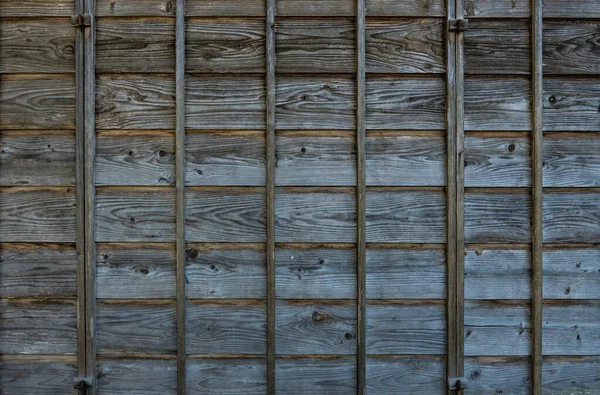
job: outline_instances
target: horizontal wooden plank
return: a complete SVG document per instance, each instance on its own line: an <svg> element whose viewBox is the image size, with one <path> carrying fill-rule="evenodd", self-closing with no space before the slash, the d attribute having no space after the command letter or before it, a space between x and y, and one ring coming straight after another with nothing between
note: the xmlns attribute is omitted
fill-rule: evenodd
<svg viewBox="0 0 600 395"><path fill-rule="evenodd" d="M474 74L531 74L531 43L530 22L521 20L475 20L469 26L464 38L465 73Z"/></svg>
<svg viewBox="0 0 600 395"><path fill-rule="evenodd" d="M30 189L18 188L7 188L0 190L0 211L2 215L0 238L0 242L75 242L75 215L75 188Z"/></svg>
<svg viewBox="0 0 600 395"><path fill-rule="evenodd" d="M330 248L308 249L281 249L277 248L275 253L276 275L275 293L277 298L304 299L332 299L343 298L350 299L356 297L356 249L336 249Z"/></svg>
<svg viewBox="0 0 600 395"><path fill-rule="evenodd" d="M188 360L186 364L186 386L188 393L195 394L249 395L261 395L266 393L266 360L257 358L253 359L246 358L244 359L208 359Z"/></svg>
<svg viewBox="0 0 600 395"><path fill-rule="evenodd" d="M188 0L186 6L186 16L197 16L201 17L216 16L226 16L230 17L235 16L264 16L266 9L265 0Z"/></svg>
<svg viewBox="0 0 600 395"><path fill-rule="evenodd" d="M543 28L543 42L544 72L555 74L596 74L600 73L600 58L598 54L600 38L600 34L598 32L600 25L598 21L545 21Z"/></svg>
<svg viewBox="0 0 600 395"><path fill-rule="evenodd" d="M305 394L344 394L355 393L356 389L356 362L354 357L341 357L334 359L296 359L292 360L288 359L278 360L276 366L276 390L278 394L286 394L290 395Z"/></svg>
<svg viewBox="0 0 600 395"><path fill-rule="evenodd" d="M74 72L75 65L74 56L75 32L68 19L59 20L51 20L11 19L3 21L0 30L0 42L2 47L3 55L0 61L0 73L69 73ZM52 35L47 34L51 29Z"/></svg>
<svg viewBox="0 0 600 395"><path fill-rule="evenodd" d="M529 355L531 351L531 320L529 303L510 304L500 303L493 301L467 301L465 303L465 319L464 323L465 335L464 342L466 356L490 356Z"/></svg>
<svg viewBox="0 0 600 395"><path fill-rule="evenodd" d="M104 394L125 393L139 395L145 394L154 395L161 395L176 394L176 361L172 360L112 359L102 359L98 364L98 394Z"/></svg>
<svg viewBox="0 0 600 395"><path fill-rule="evenodd" d="M531 183L530 136L516 137L483 137L466 135L464 146L464 182L466 187L528 187Z"/></svg>
<svg viewBox="0 0 600 395"><path fill-rule="evenodd" d="M395 0L366 0L366 8L367 16L416 16L441 17L446 15L445 10L445 4L443 0L419 1L399 2Z"/></svg>
<svg viewBox="0 0 600 395"><path fill-rule="evenodd" d="M0 114L0 128L5 129L75 129L75 84L74 77L69 75L63 75L43 77L39 76L31 77L21 76L14 78L0 75Z"/></svg>
<svg viewBox="0 0 600 395"><path fill-rule="evenodd" d="M192 133L186 135L186 171L185 176L187 185L216 185L265 186L265 137L261 135L235 135L204 133Z"/></svg>
<svg viewBox="0 0 600 395"><path fill-rule="evenodd" d="M529 77L466 77L464 85L465 130L490 130L527 131L532 129L531 112L531 83Z"/></svg>
<svg viewBox="0 0 600 395"><path fill-rule="evenodd" d="M369 305L366 310L366 353L371 354L444 354L446 350L446 315L444 305L417 303L406 305Z"/></svg>
<svg viewBox="0 0 600 395"><path fill-rule="evenodd" d="M356 185L356 145L353 137L284 136L276 136L276 166L275 175L276 185L309 186L351 186Z"/></svg>
<svg viewBox="0 0 600 395"><path fill-rule="evenodd" d="M201 129L260 129L265 127L265 93L264 78L260 76L210 76L210 77L194 75L187 78L186 93L186 127Z"/></svg>
<svg viewBox="0 0 600 395"><path fill-rule="evenodd" d="M558 249L548 250L544 252L544 265L543 294L545 299L600 299L600 250L597 246L592 248Z"/></svg>
<svg viewBox="0 0 600 395"><path fill-rule="evenodd" d="M366 367L366 393L369 395L406 395L418 393L426 393L432 395L441 395L445 394L445 364L443 359L438 357L431 357L412 356L408 357L367 358Z"/></svg>
<svg viewBox="0 0 600 395"><path fill-rule="evenodd" d="M252 190L248 192L202 191L187 190L186 195L186 240L190 242L264 242L266 237L265 222L265 196L264 191Z"/></svg>
<svg viewBox="0 0 600 395"><path fill-rule="evenodd" d="M468 192L465 195L465 211L464 215L465 231L465 242L470 243L500 243L504 242L525 243L530 242L531 238L531 198L529 194L521 193L490 193Z"/></svg>
<svg viewBox="0 0 600 395"><path fill-rule="evenodd" d="M319 0L275 0L275 11L277 16L316 16L320 17L325 16L351 16L355 15L355 3L351 0L329 0L325 1Z"/></svg>
<svg viewBox="0 0 600 395"><path fill-rule="evenodd" d="M276 354L355 354L357 345L356 334L356 306L352 304L321 304L317 302L309 305L277 300L275 312L276 338Z"/></svg>
<svg viewBox="0 0 600 395"><path fill-rule="evenodd" d="M99 75L96 81L96 129L175 129L175 85L174 78L165 76L139 75L129 75L125 76L113 75Z"/></svg>
<svg viewBox="0 0 600 395"><path fill-rule="evenodd" d="M437 19L370 20L366 24L366 71L373 73L443 73L445 69L443 33L444 25L442 20L438 19Z"/></svg>
<svg viewBox="0 0 600 395"><path fill-rule="evenodd" d="M600 139L596 138L562 138L554 136L545 138L543 147L544 153L544 166L543 170L544 180L544 186L553 187L595 187L600 186L600 157L597 152L600 152Z"/></svg>
<svg viewBox="0 0 600 395"><path fill-rule="evenodd" d="M95 46L96 54L95 68L97 73L143 73L147 72L162 73L173 73L175 69L175 23L174 18L161 18L111 19L99 18L96 24L96 42Z"/></svg>
<svg viewBox="0 0 600 395"><path fill-rule="evenodd" d="M61 395L73 392L73 380L77 374L77 368L74 363L64 362L40 362L34 361L12 362L0 362L0 386L4 395L16 395L41 393L51 395Z"/></svg>
<svg viewBox="0 0 600 395"><path fill-rule="evenodd" d="M276 129L355 129L355 84L352 78L346 77L322 76L286 76L277 79L276 88Z"/></svg>
<svg viewBox="0 0 600 395"><path fill-rule="evenodd" d="M600 217L600 205L598 205L598 193L544 193L544 207L543 224L544 242L564 242L597 243L600 237L600 228L598 224Z"/></svg>
<svg viewBox="0 0 600 395"><path fill-rule="evenodd" d="M160 242L175 241L175 191L170 189L161 192L137 190L129 191L99 191L96 197L96 222L95 237L97 242L118 242L122 241L137 242L149 241Z"/></svg>
<svg viewBox="0 0 600 395"><path fill-rule="evenodd" d="M36 300L0 299L0 317L2 317L2 324L0 328L0 353L5 354L77 354L77 313L75 300Z"/></svg>
<svg viewBox="0 0 600 395"><path fill-rule="evenodd" d="M464 9L465 17L472 18L526 18L531 15L530 4L529 0L465 0Z"/></svg>
<svg viewBox="0 0 600 395"><path fill-rule="evenodd" d="M446 182L445 166L446 158L446 143L443 137L387 136L368 136L366 140L366 184L380 186L443 186Z"/></svg>
<svg viewBox="0 0 600 395"><path fill-rule="evenodd" d="M600 348L600 300L594 300L592 301L582 301L566 304L546 304L543 308L543 355L597 355Z"/></svg>
<svg viewBox="0 0 600 395"><path fill-rule="evenodd" d="M492 360L484 358L477 358L469 357L465 359L465 376L468 380L468 387L464 392L467 394L500 394L529 395L531 392L531 364L525 359L517 359L511 358L501 359L495 358Z"/></svg>
<svg viewBox="0 0 600 395"><path fill-rule="evenodd" d="M544 130L551 131L600 131L600 114L598 102L598 97L600 94L600 80L593 78L589 78L571 79L567 77L547 77L544 81L544 95L543 99L544 115Z"/></svg>
<svg viewBox="0 0 600 395"><path fill-rule="evenodd" d="M600 4L594 0L574 0L567 2L560 0L546 0L544 4L543 13L544 18L600 18Z"/></svg>
<svg viewBox="0 0 600 395"><path fill-rule="evenodd" d="M275 237L277 242L356 242L356 204L355 195L350 193L300 192L293 192L283 189L278 189L275 193Z"/></svg>
<svg viewBox="0 0 600 395"><path fill-rule="evenodd" d="M366 79L366 124L368 129L392 129L433 130L444 130L446 123L445 118L446 104L445 81L441 78L400 79L392 77L375 77Z"/></svg>
<svg viewBox="0 0 600 395"><path fill-rule="evenodd" d="M118 355L126 355L134 353L157 354L176 354L175 340L176 336L175 319L175 304L154 305L138 304L117 304L98 302L96 310L96 336L97 352L99 356Z"/></svg>
<svg viewBox="0 0 600 395"><path fill-rule="evenodd" d="M159 247L144 245L140 246L132 245L127 246L107 244L98 244L96 248L97 253L96 268L96 297L101 298L175 298L175 247L167 245Z"/></svg>
<svg viewBox="0 0 600 395"><path fill-rule="evenodd" d="M73 246L30 244L6 244L0 246L0 298L29 297L76 297L76 266L77 260L76 251Z"/></svg>
<svg viewBox="0 0 600 395"><path fill-rule="evenodd" d="M188 303L186 310L187 323L186 328L186 349L188 354L266 354L266 310L264 305L212 305Z"/></svg>
<svg viewBox="0 0 600 395"><path fill-rule="evenodd" d="M193 73L206 72L210 73L265 72L265 21L241 19L200 19L192 18L187 20L186 41L186 71Z"/></svg>
<svg viewBox="0 0 600 395"><path fill-rule="evenodd" d="M277 23L276 46L276 71L282 73L350 73L355 71L355 22L348 20L302 20L282 20Z"/></svg>
<svg viewBox="0 0 600 395"><path fill-rule="evenodd" d="M366 236L367 242L383 242L436 243L445 241L445 197L443 192L415 191L368 191L366 198Z"/></svg>
<svg viewBox="0 0 600 395"><path fill-rule="evenodd" d="M371 299L444 299L446 295L446 263L444 250L378 249L368 249L366 261L366 298Z"/></svg>
<svg viewBox="0 0 600 395"><path fill-rule="evenodd" d="M32 186L49 185L53 186L64 185L75 185L75 135L64 135L43 134L29 135L12 135L0 133L0 185L7 186L20 186L28 185Z"/></svg>
<svg viewBox="0 0 600 395"><path fill-rule="evenodd" d="M0 1L0 17L21 17L44 16L71 16L75 11L75 5L73 1L69 0L22 0L17 2L11 1Z"/></svg>
<svg viewBox="0 0 600 395"><path fill-rule="evenodd" d="M542 381L544 394L557 395L572 392L587 393L591 394L600 392L600 380L597 379L600 377L600 357L581 357L576 359L560 360L544 360L542 368L543 372Z"/></svg>
<svg viewBox="0 0 600 395"><path fill-rule="evenodd" d="M266 298L266 279L265 256L264 252L249 248L239 249L223 249L198 250L192 247L188 249L186 265L186 293L188 298L254 298Z"/></svg>
<svg viewBox="0 0 600 395"><path fill-rule="evenodd" d="M174 16L176 9L176 2L173 0L103 0L96 3L96 15L100 16Z"/></svg>

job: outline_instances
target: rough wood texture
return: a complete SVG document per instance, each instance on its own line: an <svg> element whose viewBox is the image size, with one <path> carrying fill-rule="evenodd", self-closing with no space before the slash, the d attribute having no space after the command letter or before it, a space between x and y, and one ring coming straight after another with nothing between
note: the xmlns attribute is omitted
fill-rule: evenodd
<svg viewBox="0 0 600 395"><path fill-rule="evenodd" d="M18 17L45 16L71 16L74 12L75 2L71 0L24 0L16 2L8 0L4 0L0 2L0 17Z"/></svg>
<svg viewBox="0 0 600 395"><path fill-rule="evenodd" d="M211 394L234 395L264 395L266 392L266 362L264 359L252 358L245 358L243 359L209 359L189 360L187 363L187 391L191 394Z"/></svg>
<svg viewBox="0 0 600 395"><path fill-rule="evenodd" d="M564 77L546 77L544 81L544 130L549 131L596 131L600 130L600 113L597 99L600 94L600 83L597 79L589 78L580 78L576 79Z"/></svg>
<svg viewBox="0 0 600 395"><path fill-rule="evenodd" d="M564 138L557 136L547 136L544 140L544 186L551 187L595 187L600 186L600 157L597 153L600 152L600 139L596 138L587 138L587 136Z"/></svg>
<svg viewBox="0 0 600 395"><path fill-rule="evenodd" d="M0 133L0 185L6 186L75 185L75 140L72 134L61 134L13 135L5 133Z"/></svg>
<svg viewBox="0 0 600 395"><path fill-rule="evenodd" d="M445 71L444 57L443 24L441 20L431 19L407 19L395 20L369 20L366 25L366 71L373 73L441 73Z"/></svg>
<svg viewBox="0 0 600 395"><path fill-rule="evenodd" d="M544 252L544 265L543 296L547 299L600 299L600 250L597 246L592 248L560 249L553 249Z"/></svg>
<svg viewBox="0 0 600 395"><path fill-rule="evenodd" d="M499 394L530 395L531 390L530 364L526 359L506 357L508 358L484 358L486 357L474 358L465 358L465 375L468 380L468 389L465 390L465 394L482 394L486 395Z"/></svg>
<svg viewBox="0 0 600 395"><path fill-rule="evenodd" d="M317 300L312 304L300 304L279 300L276 306L276 354L356 354L356 307L351 304L319 304Z"/></svg>
<svg viewBox="0 0 600 395"><path fill-rule="evenodd" d="M597 194L593 193L544 193L544 216L543 220L544 232L544 242L554 242L597 243L600 236L600 227L598 227L598 221L600 217L600 207Z"/></svg>
<svg viewBox="0 0 600 395"><path fill-rule="evenodd" d="M528 18L531 14L530 0L464 0L464 15L468 18Z"/></svg>
<svg viewBox="0 0 600 395"><path fill-rule="evenodd" d="M545 0L544 5L543 14L544 18L600 18L600 4L594 0L575 0L567 2L560 0Z"/></svg>
<svg viewBox="0 0 600 395"><path fill-rule="evenodd" d="M412 16L440 17L445 16L445 4L443 0L418 1L414 1L398 3L396 0L366 0L366 6L367 16L371 17L374 16Z"/></svg>
<svg viewBox="0 0 600 395"><path fill-rule="evenodd" d="M73 392L72 384L77 373L75 364L70 362L34 361L1 361L0 364L0 386L4 395L16 395L41 393L49 395L61 395Z"/></svg>
<svg viewBox="0 0 600 395"><path fill-rule="evenodd" d="M597 379L600 375L600 357L579 357L581 358L562 360L544 360L543 367L543 386L544 394L554 395L571 393L592 394L600 391L600 380Z"/></svg>
<svg viewBox="0 0 600 395"><path fill-rule="evenodd" d="M543 52L544 60L544 72L555 74L596 74L600 73L600 58L598 54L600 43L600 35L598 32L599 25L598 21L577 21L548 21L544 22L544 34L543 38L544 44Z"/></svg>
<svg viewBox="0 0 600 395"><path fill-rule="evenodd" d="M277 365L277 394L285 394L289 395L304 394L326 394L339 395L356 393L356 372L355 359L351 357L340 357L333 359L319 359L315 358L305 359L288 359L278 360Z"/></svg>
<svg viewBox="0 0 600 395"><path fill-rule="evenodd" d="M543 308L543 355L597 355L600 347L600 301L596 300L589 301L579 301L566 304L545 304Z"/></svg>
<svg viewBox="0 0 600 395"><path fill-rule="evenodd" d="M370 395L406 395L418 393L426 393L432 395L440 395L445 394L446 383L444 377L445 375L443 358L435 357L430 357L410 356L402 357L367 358L367 374L366 393Z"/></svg>
<svg viewBox="0 0 600 395"><path fill-rule="evenodd" d="M104 394L161 395L176 395L176 365L174 360L166 360L102 359L98 364L98 393Z"/></svg>
<svg viewBox="0 0 600 395"><path fill-rule="evenodd" d="M224 1L220 0L188 0L186 16L200 16L198 17L219 16L235 17L242 16L265 16L265 0L228 0Z"/></svg>
<svg viewBox="0 0 600 395"><path fill-rule="evenodd" d="M176 10L176 0L97 0L96 5L96 15L101 17L108 16L165 16L173 17Z"/></svg>

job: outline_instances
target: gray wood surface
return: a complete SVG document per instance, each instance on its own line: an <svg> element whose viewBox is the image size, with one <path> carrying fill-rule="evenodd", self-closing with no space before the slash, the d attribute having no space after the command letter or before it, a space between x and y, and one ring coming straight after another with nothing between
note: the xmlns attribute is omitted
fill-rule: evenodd
<svg viewBox="0 0 600 395"><path fill-rule="evenodd" d="M562 242L597 243L600 233L600 227L598 227L598 220L600 217L600 206L598 202L597 194L588 192L589 193L544 193L544 218L543 222L544 232L544 242Z"/></svg>
<svg viewBox="0 0 600 395"><path fill-rule="evenodd" d="M595 300L553 304L545 304L543 308L543 355L597 355L600 344L600 300Z"/></svg>
<svg viewBox="0 0 600 395"><path fill-rule="evenodd" d="M25 17L38 16L42 17L51 16L71 16L74 12L75 2L71 0L25 0L17 2L7 1L0 2L0 17Z"/></svg>
<svg viewBox="0 0 600 395"><path fill-rule="evenodd" d="M445 5L443 0L433 0L422 2L414 1L398 3L396 0L366 0L366 6L367 16L371 17L374 16L390 17L403 16L417 16L440 17L445 16Z"/></svg>
<svg viewBox="0 0 600 395"><path fill-rule="evenodd" d="M600 299L600 249L597 247L589 248L550 249L544 252L544 268L543 291L544 298L549 299Z"/></svg>
<svg viewBox="0 0 600 395"><path fill-rule="evenodd" d="M596 131L600 130L600 121L597 98L600 94L600 84L597 79L590 78L546 77L544 81L544 130L549 131Z"/></svg>
<svg viewBox="0 0 600 395"><path fill-rule="evenodd" d="M600 4L594 0L575 0L567 2L559 0L545 0L543 14L544 18L600 18Z"/></svg>
<svg viewBox="0 0 600 395"><path fill-rule="evenodd" d="M599 22L592 20L569 20L567 21L548 21L544 22L544 33L543 37L544 45L543 51L544 61L544 72L555 74L598 74L600 71L598 51L600 36L598 32Z"/></svg>
<svg viewBox="0 0 600 395"><path fill-rule="evenodd" d="M142 16L164 16L173 17L176 10L176 0L98 0L96 6L96 13L98 17L112 16L116 17L127 16L133 16L137 17Z"/></svg>
<svg viewBox="0 0 600 395"><path fill-rule="evenodd" d="M597 154L600 150L600 139L594 138L596 135L578 135L570 137L563 137L559 134L545 137L544 142L544 186L553 187L595 187L600 186L600 156Z"/></svg>
<svg viewBox="0 0 600 395"><path fill-rule="evenodd" d="M176 394L176 365L175 360L171 359L154 360L130 359L103 359L98 362L98 394L125 394L140 395L144 394L155 395L172 395Z"/></svg>
<svg viewBox="0 0 600 395"><path fill-rule="evenodd" d="M470 357L465 359L465 374L468 380L468 387L465 391L465 394L478 394L489 395L502 393L503 394L526 395L531 394L531 385L530 362L523 358L507 357Z"/></svg>
<svg viewBox="0 0 600 395"><path fill-rule="evenodd" d="M219 0L189 0L187 3L187 9L186 16L193 16L203 17L222 16L233 17L246 16L265 16L265 0L229 0L225 1Z"/></svg>
<svg viewBox="0 0 600 395"><path fill-rule="evenodd" d="M286 394L290 395L301 394L348 394L356 392L356 372L355 359L352 357L340 357L333 359L320 359L316 358L298 359L281 359L277 361L277 382L276 384L277 394Z"/></svg>
<svg viewBox="0 0 600 395"><path fill-rule="evenodd" d="M355 16L356 2L352 0L330 0L326 1L318 0L275 0L275 9L277 16L292 16L296 17L301 16L311 16L315 17L332 16Z"/></svg>
<svg viewBox="0 0 600 395"><path fill-rule="evenodd" d="M75 364L74 362L52 361L36 361L27 360L23 361L4 361L0 362L0 369L2 373L0 376L0 387L2 387L2 393L6 395L16 395L40 393L51 395L62 395L73 391L72 386L73 380L77 373Z"/></svg>
<svg viewBox="0 0 600 395"><path fill-rule="evenodd" d="M556 395L561 394L567 394L571 392L580 393L594 393L600 391L600 381L596 379L600 376L600 357L577 357L572 359L558 360L544 360L543 369L543 384L544 394Z"/></svg>
<svg viewBox="0 0 600 395"><path fill-rule="evenodd" d="M366 393L370 395L405 395L424 392L431 395L440 395L445 393L446 384L444 378L445 374L444 367L444 362L442 358L430 356L401 356L387 357L377 358L373 357L367 358L367 372Z"/></svg>
<svg viewBox="0 0 600 395"><path fill-rule="evenodd" d="M189 394L209 394L236 395L262 395L266 393L266 361L262 358L246 358L242 359L206 359L188 360L187 365L187 390Z"/></svg>
<svg viewBox="0 0 600 395"><path fill-rule="evenodd" d="M531 14L530 1L526 0L464 0L464 13L465 17L470 18L528 18Z"/></svg>

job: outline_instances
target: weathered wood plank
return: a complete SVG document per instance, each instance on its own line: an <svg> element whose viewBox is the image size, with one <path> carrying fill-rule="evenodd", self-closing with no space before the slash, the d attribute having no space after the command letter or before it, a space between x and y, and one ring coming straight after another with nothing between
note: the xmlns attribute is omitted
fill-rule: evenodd
<svg viewBox="0 0 600 395"><path fill-rule="evenodd" d="M468 18L526 18L531 16L531 12L530 1L526 0L464 0L464 15Z"/></svg>
<svg viewBox="0 0 600 395"><path fill-rule="evenodd" d="M531 51L530 22L521 20L473 20L465 34L465 72L471 74L531 74Z"/></svg>
<svg viewBox="0 0 600 395"><path fill-rule="evenodd" d="M175 181L174 169L175 165L174 142L173 136L163 135L106 136L100 135L97 139L95 162L96 185L173 185Z"/></svg>
<svg viewBox="0 0 600 395"><path fill-rule="evenodd" d="M598 224L600 220L600 206L598 203L598 193L590 192L592 193L544 193L544 214L543 218L544 234L544 242L564 242L597 243L600 237L600 228Z"/></svg>
<svg viewBox="0 0 600 395"><path fill-rule="evenodd" d="M598 101L598 96L600 96L600 80L592 78L580 78L576 79L565 77L547 77L544 81L544 130L549 131L596 131L600 130L600 121Z"/></svg>
<svg viewBox="0 0 600 395"><path fill-rule="evenodd" d="M0 212L2 212L0 242L75 242L75 193L74 188L53 188L49 189L37 188L4 188L0 189Z"/></svg>
<svg viewBox="0 0 600 395"><path fill-rule="evenodd" d="M276 143L276 169L275 176L277 185L306 186L349 186L356 185L356 147L354 139L350 137L325 137L303 136L284 136L277 136Z"/></svg>
<svg viewBox="0 0 600 395"><path fill-rule="evenodd" d="M276 306L276 354L355 354L357 346L356 335L356 307L352 304L319 304L317 300L312 304L297 304L293 302L278 300Z"/></svg>
<svg viewBox="0 0 600 395"><path fill-rule="evenodd" d="M265 88L263 79L259 76L212 76L208 77L196 75L187 77L186 96L186 127L200 129L261 129L265 127Z"/></svg>
<svg viewBox="0 0 600 395"><path fill-rule="evenodd" d="M544 22L543 39L544 72L555 74L596 74L600 73L600 57L598 53L600 48L600 33L598 33L600 25L598 21L548 21Z"/></svg>
<svg viewBox="0 0 600 395"><path fill-rule="evenodd" d="M217 16L237 17L240 16L265 16L266 7L265 6L265 0L189 0L186 7L187 9L186 16L198 16L200 17Z"/></svg>
<svg viewBox="0 0 600 395"><path fill-rule="evenodd" d="M101 17L108 16L174 16L176 9L176 0L98 0L96 3L96 15Z"/></svg>
<svg viewBox="0 0 600 395"><path fill-rule="evenodd" d="M443 33L444 25L441 19L407 19L395 20L369 20L366 25L366 71L373 73L441 73L445 72Z"/></svg>
<svg viewBox="0 0 600 395"><path fill-rule="evenodd" d="M262 395L266 393L266 363L264 359L252 358L254 359L247 358L243 359L209 359L189 360L187 363L187 393L192 394L211 394L234 395Z"/></svg>
<svg viewBox="0 0 600 395"><path fill-rule="evenodd" d="M96 27L96 73L173 73L175 69L175 23L173 18L147 18L123 19L99 18Z"/></svg>
<svg viewBox="0 0 600 395"><path fill-rule="evenodd" d="M75 185L75 139L73 135L38 134L34 135L13 135L5 133L0 133L0 185L6 186Z"/></svg>
<svg viewBox="0 0 600 395"><path fill-rule="evenodd" d="M387 186L442 186L446 184L445 174L446 148L445 139L441 137L425 137L403 136L394 137L386 136L369 136L366 140L366 179L367 185Z"/></svg>
<svg viewBox="0 0 600 395"><path fill-rule="evenodd" d="M470 243L500 243L504 242L526 243L531 241L531 225L530 221L531 211L531 196L523 193L490 193L468 192L465 195L465 212L464 216L465 226L465 242Z"/></svg>
<svg viewBox="0 0 600 395"><path fill-rule="evenodd" d="M115 75L99 75L96 82L96 129L175 129L175 89L174 78L165 76L133 75L122 76Z"/></svg>
<svg viewBox="0 0 600 395"><path fill-rule="evenodd" d="M356 203L355 196L351 193L301 192L295 192L284 189L277 189L275 199L275 236L277 242L356 242Z"/></svg>
<svg viewBox="0 0 600 395"><path fill-rule="evenodd" d="M18 76L0 76L0 120L0 128L7 129L75 129L75 92L74 77L67 75L57 75L44 77L38 76L32 77L22 75Z"/></svg>
<svg viewBox="0 0 600 395"><path fill-rule="evenodd" d="M192 73L218 73L253 72L260 73L265 71L265 42L264 21L231 19L201 19L191 18L187 20L186 41L186 71Z"/></svg>
<svg viewBox="0 0 600 395"><path fill-rule="evenodd" d="M580 301L567 304L545 304L543 308L543 355L597 355L600 348L600 301L596 300Z"/></svg>
<svg viewBox="0 0 600 395"><path fill-rule="evenodd" d="M175 304L148 305L144 304L114 304L99 301L96 310L96 340L98 356L125 355L134 353L157 354L175 354L176 347L175 342Z"/></svg>
<svg viewBox="0 0 600 395"><path fill-rule="evenodd" d="M571 393L592 394L600 391L600 380L597 379L600 377L600 357L581 357L576 359L560 360L544 360L543 367L543 388L544 394L552 395L567 394Z"/></svg>
<svg viewBox="0 0 600 395"><path fill-rule="evenodd" d="M149 241L158 242L173 242L175 238L175 194L173 190L166 189L160 192L139 190L125 191L98 191L96 202L96 242L118 242L122 241L137 242Z"/></svg>
<svg viewBox="0 0 600 395"><path fill-rule="evenodd" d="M265 135L233 135L209 133L187 133L186 138L186 185L228 185L251 186L265 186Z"/></svg>
<svg viewBox="0 0 600 395"><path fill-rule="evenodd" d="M23 0L16 2L8 0L4 0L0 2L0 17L28 17L37 16L41 17L60 16L71 16L75 11L75 2L71 0Z"/></svg>
<svg viewBox="0 0 600 395"><path fill-rule="evenodd" d="M174 246L170 245L163 246L153 245L129 246L106 244L99 244L97 247L96 270L96 294L98 298L173 298L175 294L175 257Z"/></svg>
<svg viewBox="0 0 600 395"><path fill-rule="evenodd" d="M442 0L420 1L399 2L396 0L366 0L366 6L367 16L371 17L374 16L409 16L413 17L416 16L439 17L445 16L445 2Z"/></svg>
<svg viewBox="0 0 600 395"><path fill-rule="evenodd" d="M275 5L275 9L277 16L316 16L320 17L327 16L351 16L355 15L355 2L351 0L330 0L326 1L318 0L276 0Z"/></svg>
<svg viewBox="0 0 600 395"><path fill-rule="evenodd" d="M414 302L413 304L395 305L368 305L367 310L367 354L444 354L446 350L446 330L445 307L440 304L428 304L421 302Z"/></svg>
<svg viewBox="0 0 600 395"><path fill-rule="evenodd" d="M445 82L442 78L399 79L395 77L367 78L366 91L366 116L367 128L372 129L408 129L441 130L445 129L445 107L446 103Z"/></svg>
<svg viewBox="0 0 600 395"><path fill-rule="evenodd" d="M247 248L198 250L192 246L187 250L186 275L186 292L188 298L236 298L240 299L249 298L266 298L266 284L265 253L259 250Z"/></svg>
<svg viewBox="0 0 600 395"><path fill-rule="evenodd" d="M74 300L35 300L1 299L0 304L0 314L2 321L0 328L0 353L5 354L75 354L77 350L77 334L76 330L77 322L76 304Z"/></svg>
<svg viewBox="0 0 600 395"><path fill-rule="evenodd" d="M544 251L544 264L543 295L545 299L600 299L600 250L597 246L592 248L562 249L555 249Z"/></svg>
<svg viewBox="0 0 600 395"><path fill-rule="evenodd" d="M467 135L465 139L464 150L464 174L466 187L528 187L531 183L530 139L526 136L520 137L483 137Z"/></svg>
<svg viewBox="0 0 600 395"><path fill-rule="evenodd" d="M188 354L266 354L266 310L264 304L242 305L211 305L188 302L187 306L186 343Z"/></svg>
<svg viewBox="0 0 600 395"><path fill-rule="evenodd" d="M446 263L444 250L392 249L367 249L367 255L366 294L368 299L444 299L446 295Z"/></svg>
<svg viewBox="0 0 600 395"><path fill-rule="evenodd" d="M320 249L277 249L275 257L276 263L276 297L280 298L301 299L350 299L356 297L356 250L350 249L318 248Z"/></svg>
<svg viewBox="0 0 600 395"><path fill-rule="evenodd" d="M544 139L544 186L551 187L595 187L600 186L600 157L597 153L600 152L600 139L579 137L575 138L563 138L555 136L546 136Z"/></svg>
<svg viewBox="0 0 600 395"><path fill-rule="evenodd" d="M285 76L277 79L276 88L276 129L353 129L355 125L355 84L353 79L346 77L324 76Z"/></svg>
<svg viewBox="0 0 600 395"><path fill-rule="evenodd" d="M253 189L248 191L200 191L190 190L186 191L186 209L187 213L186 224L186 241L191 242L265 242L265 195L264 190L257 190Z"/></svg>
<svg viewBox="0 0 600 395"><path fill-rule="evenodd" d="M125 359L109 360L103 359L98 364L98 394L124 394L141 395L145 394L154 395L163 395L176 394L176 365L174 360L143 360Z"/></svg>
<svg viewBox="0 0 600 395"><path fill-rule="evenodd" d="M600 4L595 0L574 0L566 2L561 0L547 0L544 2L543 15L544 18L600 18Z"/></svg>
<svg viewBox="0 0 600 395"><path fill-rule="evenodd" d="M491 301L465 301L465 356L475 356L479 355L488 356L496 355L500 356L519 355L529 355L531 351L531 328L530 305L523 303L506 303Z"/></svg>
<svg viewBox="0 0 600 395"><path fill-rule="evenodd" d="M0 298L29 297L76 297L76 250L71 246L67 246L47 244L6 244L0 246Z"/></svg>
<svg viewBox="0 0 600 395"><path fill-rule="evenodd" d="M531 114L531 82L529 78L511 77L466 77L464 86L465 130L492 130L527 131L532 129Z"/></svg>
<svg viewBox="0 0 600 395"><path fill-rule="evenodd" d="M367 220L367 227L366 232L367 242L386 242L433 243L445 241L445 198L443 192L413 191L371 191L367 192L366 200Z"/></svg>
<svg viewBox="0 0 600 395"><path fill-rule="evenodd" d="M369 395L406 395L420 393L426 393L432 395L440 395L445 394L445 364L443 359L438 357L427 357L411 356L409 357L399 357L371 358L367 358L367 372L366 393Z"/></svg>
<svg viewBox="0 0 600 395"><path fill-rule="evenodd" d="M356 392L356 363L354 358L350 357L341 357L334 359L319 359L315 358L305 359L288 359L278 360L276 369L277 375L276 389L278 394L286 394L290 395L305 394L348 394Z"/></svg>
<svg viewBox="0 0 600 395"><path fill-rule="evenodd" d="M525 359L508 358L502 359L496 358L492 359L486 358L471 358L465 358L465 376L468 380L468 387L465 391L465 394L489 395L496 394L527 395L531 394L531 384L530 363Z"/></svg>
<svg viewBox="0 0 600 395"><path fill-rule="evenodd" d="M282 73L350 73L355 71L355 27L353 22L344 20L284 20L277 22L276 47L276 71Z"/></svg>
<svg viewBox="0 0 600 395"><path fill-rule="evenodd" d="M24 362L10 361L12 362L4 361L0 362L0 386L2 389L2 394L9 395L37 394L58 395L68 394L73 391L73 382L77 372L76 366L72 363L67 362L33 361L22 361Z"/></svg>

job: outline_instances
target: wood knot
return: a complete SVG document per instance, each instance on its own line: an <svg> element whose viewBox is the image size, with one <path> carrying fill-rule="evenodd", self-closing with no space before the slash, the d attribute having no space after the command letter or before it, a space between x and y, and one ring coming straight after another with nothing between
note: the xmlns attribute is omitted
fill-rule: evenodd
<svg viewBox="0 0 600 395"><path fill-rule="evenodd" d="M316 322L322 322L326 320L329 316L328 314L316 311L312 313L312 320Z"/></svg>
<svg viewBox="0 0 600 395"><path fill-rule="evenodd" d="M198 256L198 250L193 248L188 250L187 254L189 258L194 259Z"/></svg>

